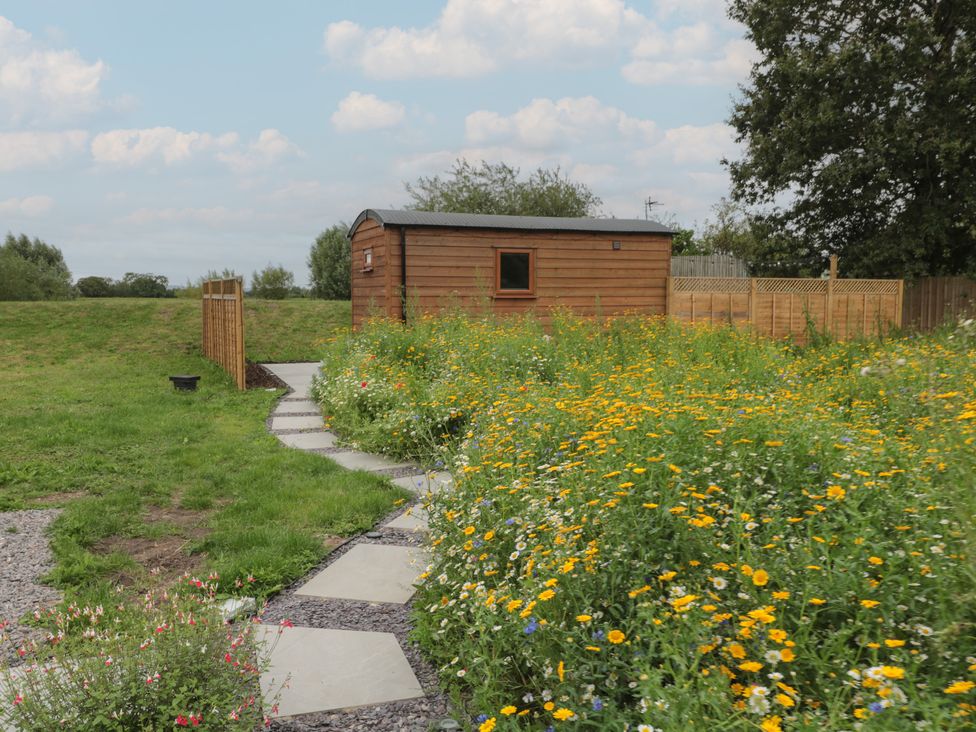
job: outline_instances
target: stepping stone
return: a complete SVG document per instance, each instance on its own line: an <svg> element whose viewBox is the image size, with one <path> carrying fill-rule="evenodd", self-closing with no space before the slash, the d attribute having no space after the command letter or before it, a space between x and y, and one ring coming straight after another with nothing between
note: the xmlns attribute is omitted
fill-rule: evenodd
<svg viewBox="0 0 976 732"><path fill-rule="evenodd" d="M392 479L394 484L420 494L426 493L427 491L436 492L453 485L453 480L450 474L445 471L441 471L428 475L423 474Z"/></svg>
<svg viewBox="0 0 976 732"><path fill-rule="evenodd" d="M428 519L428 512L421 506L417 505L412 507L404 513L383 525L384 528L397 529L405 531L421 532L429 530Z"/></svg>
<svg viewBox="0 0 976 732"><path fill-rule="evenodd" d="M305 432L307 433L284 434L275 435L279 441L290 447L305 450L311 450L331 448L335 446L336 442L335 435L329 432Z"/></svg>
<svg viewBox="0 0 976 732"><path fill-rule="evenodd" d="M323 418L318 414L313 416L278 416L272 417L271 424L271 429L275 431L280 430L315 429L320 429L324 428L324 423Z"/></svg>
<svg viewBox="0 0 976 732"><path fill-rule="evenodd" d="M319 412L319 408L316 402L309 400L288 400L279 402L272 413L274 415L294 414L299 413Z"/></svg>
<svg viewBox="0 0 976 732"><path fill-rule="evenodd" d="M373 544L357 544L296 591L296 595L355 600L366 602L405 603L415 594L413 584L426 567L427 553L420 548Z"/></svg>
<svg viewBox="0 0 976 732"><path fill-rule="evenodd" d="M397 462L387 457L356 451L339 452L327 456L343 467L352 470L359 470L374 471L378 470L411 467L410 463Z"/></svg>
<svg viewBox="0 0 976 732"><path fill-rule="evenodd" d="M270 667L261 677L262 694L269 702L287 677L288 686L282 690L278 703L278 717L284 717L423 697L424 693L395 636L391 633L368 632L300 627L284 628L280 635L278 626L259 625L256 636L266 641L266 648L271 648Z"/></svg>
<svg viewBox="0 0 976 732"><path fill-rule="evenodd" d="M309 391L313 378L319 374L321 365L318 361L311 363L293 363L261 364L287 384L294 391L293 396L305 399L309 398Z"/></svg>

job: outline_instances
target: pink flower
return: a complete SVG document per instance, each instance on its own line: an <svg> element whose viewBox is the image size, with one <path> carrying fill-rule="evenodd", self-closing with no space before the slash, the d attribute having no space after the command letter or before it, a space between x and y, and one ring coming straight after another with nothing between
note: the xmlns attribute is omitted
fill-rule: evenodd
<svg viewBox="0 0 976 732"><path fill-rule="evenodd" d="M189 720L185 716L181 715L177 715L175 722L176 725L184 727L189 726Z"/></svg>
<svg viewBox="0 0 976 732"><path fill-rule="evenodd" d="M289 628L293 628L294 626L293 622L288 619L285 619L280 622L280 626L282 627Z"/></svg>
<svg viewBox="0 0 976 732"><path fill-rule="evenodd" d="M16 705L23 703L24 699L22 695L18 693L15 698L13 703Z"/></svg>

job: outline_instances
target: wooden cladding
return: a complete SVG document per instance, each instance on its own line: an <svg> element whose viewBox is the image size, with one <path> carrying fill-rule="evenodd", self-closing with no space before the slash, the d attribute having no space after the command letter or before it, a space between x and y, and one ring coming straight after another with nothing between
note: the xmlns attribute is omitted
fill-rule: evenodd
<svg viewBox="0 0 976 732"><path fill-rule="evenodd" d="M965 277L928 277L906 283L902 320L905 326L924 331L932 330L948 322L955 321L961 318L976 316L976 281Z"/></svg>
<svg viewBox="0 0 976 732"><path fill-rule="evenodd" d="M243 304L243 283L241 278L204 281L202 289L203 340L203 352L207 358L217 363L232 376L239 389L246 389L246 373L244 349Z"/></svg>
<svg viewBox="0 0 976 732"><path fill-rule="evenodd" d="M790 337L804 343L811 328L818 332L827 333L840 340L882 333L902 323L903 282L899 280L865 280L843 279L671 277L668 282L667 312L671 317L688 322L726 323L751 326L756 332L773 338Z"/></svg>

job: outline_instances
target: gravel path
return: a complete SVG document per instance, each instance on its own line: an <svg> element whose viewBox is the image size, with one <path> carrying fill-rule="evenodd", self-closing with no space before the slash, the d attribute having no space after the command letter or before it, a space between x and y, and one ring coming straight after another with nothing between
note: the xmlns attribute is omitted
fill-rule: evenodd
<svg viewBox="0 0 976 732"><path fill-rule="evenodd" d="M0 513L0 620L6 620L8 624L5 632L11 642L0 647L0 654L12 662L16 657L16 648L32 633L31 629L19 624L17 619L38 607L46 607L54 604L60 600L60 593L52 588L39 584L37 579L47 572L53 565L46 529L51 522L61 511L54 509L34 509Z"/></svg>

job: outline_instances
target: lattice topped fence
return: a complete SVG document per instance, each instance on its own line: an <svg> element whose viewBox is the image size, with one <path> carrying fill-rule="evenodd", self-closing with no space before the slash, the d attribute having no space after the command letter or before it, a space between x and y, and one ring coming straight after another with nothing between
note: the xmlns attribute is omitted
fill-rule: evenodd
<svg viewBox="0 0 976 732"><path fill-rule="evenodd" d="M234 379L239 389L246 389L246 370L244 346L243 307L243 282L241 278L204 281L202 289L203 340L203 351L205 356L222 366Z"/></svg>
<svg viewBox="0 0 976 732"><path fill-rule="evenodd" d="M903 284L901 280L861 280L782 278L741 278L671 277L668 283L667 311L670 316L688 322L726 323L751 326L756 332L772 337L791 337L800 342L805 342L812 331L829 334L842 340L862 335L873 335L901 325Z"/></svg>

